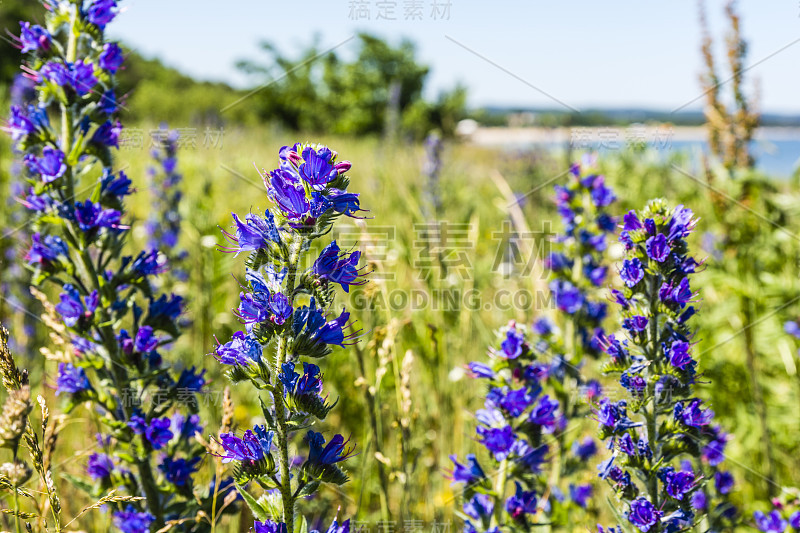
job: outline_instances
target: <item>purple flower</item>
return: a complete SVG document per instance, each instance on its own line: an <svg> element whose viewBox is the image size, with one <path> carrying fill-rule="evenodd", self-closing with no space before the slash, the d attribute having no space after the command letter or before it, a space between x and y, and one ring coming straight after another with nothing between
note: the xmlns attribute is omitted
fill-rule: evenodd
<svg viewBox="0 0 800 533"><path fill-rule="evenodd" d="M103 228L111 228L115 229L120 228L121 212L111 208L103 209L100 203L94 203L88 199L84 202L76 202L75 207L74 215L80 229L86 232L94 229Z"/></svg>
<svg viewBox="0 0 800 533"><path fill-rule="evenodd" d="M680 282L678 286L673 289L671 295L672 299L682 307L685 307L688 302L692 299L693 295L690 288L688 278L683 278Z"/></svg>
<svg viewBox="0 0 800 533"><path fill-rule="evenodd" d="M144 434L147 428L147 424L145 419L141 412L138 412L133 414L127 422L127 426L131 428L131 429L135 434L140 435Z"/></svg>
<svg viewBox="0 0 800 533"><path fill-rule="evenodd" d="M253 430L247 429L241 438L240 438L231 433L221 433L219 442L223 449L224 453L221 457L224 464L235 460L236 461L247 463L253 463L259 461L270 453L273 436L273 432L267 430L262 426L255 426Z"/></svg>
<svg viewBox="0 0 800 533"><path fill-rule="evenodd" d="M702 457L712 466L717 466L725 459L724 452L726 441L724 435L716 439L711 441L708 445L703 448Z"/></svg>
<svg viewBox="0 0 800 533"><path fill-rule="evenodd" d="M309 463L320 465L331 465L349 458L353 453L355 446L347 448L349 441L344 439L341 435L337 434L325 445L325 440L321 433L309 431L305 438L309 445L310 449L308 459Z"/></svg>
<svg viewBox="0 0 800 533"><path fill-rule="evenodd" d="M692 493L690 501L692 508L698 511L705 511L707 508L707 496L703 490L699 490L693 493Z"/></svg>
<svg viewBox="0 0 800 533"><path fill-rule="evenodd" d="M269 303L269 308L271 312L270 320L278 325L282 325L292 315L293 309L290 304L287 297L282 292L277 292L271 296Z"/></svg>
<svg viewBox="0 0 800 533"><path fill-rule="evenodd" d="M636 213L633 209L623 216L623 229L626 231L634 231L643 229L643 226Z"/></svg>
<svg viewBox="0 0 800 533"><path fill-rule="evenodd" d="M581 441L574 441L572 448L572 452L580 461L585 462L587 461L597 453L597 447L593 437L587 437Z"/></svg>
<svg viewBox="0 0 800 533"><path fill-rule="evenodd" d="M318 366L307 362L303 362L303 376L294 371L295 367L294 363L283 363L282 372L278 375L278 379L283 383L286 393L290 393L296 396L308 395L315 396L319 396L323 388L322 377Z"/></svg>
<svg viewBox="0 0 800 533"><path fill-rule="evenodd" d="M465 502L463 509L464 513L477 520L480 520L485 517L489 517L492 515L494 508L494 504L491 498L487 495L479 493L473 496L469 501Z"/></svg>
<svg viewBox="0 0 800 533"><path fill-rule="evenodd" d="M553 332L554 326L550 320L545 317L541 317L534 322L532 326L532 331L536 334L542 336L547 336Z"/></svg>
<svg viewBox="0 0 800 533"><path fill-rule="evenodd" d="M477 362L470 362L467 366L472 374L472 377L477 378L486 378L490 379L494 378L495 374L494 370L489 366L483 363Z"/></svg>
<svg viewBox="0 0 800 533"><path fill-rule="evenodd" d="M666 491L670 496L678 500L682 500L685 494L693 489L695 481L695 476L693 472L689 471L671 471L666 474L664 480Z"/></svg>
<svg viewBox="0 0 800 533"><path fill-rule="evenodd" d="M628 287L633 287L643 279L644 275L644 270L641 261L637 258L633 258L632 260L628 259L624 259L620 275L622 279Z"/></svg>
<svg viewBox="0 0 800 533"><path fill-rule="evenodd" d="M506 332L506 338L501 343L501 349L497 354L506 359L516 359L522 352L524 344L524 336L521 331L518 331L515 325L511 325Z"/></svg>
<svg viewBox="0 0 800 533"><path fill-rule="evenodd" d="M616 198L612 190L605 185L603 176L598 176L593 182L591 194L592 201L596 207L605 207L614 202Z"/></svg>
<svg viewBox="0 0 800 533"><path fill-rule="evenodd" d="M502 460L507 457L516 439L513 429L509 424L501 428L489 428L481 426L477 427L477 433L482 439L480 442L491 452L492 452L497 460Z"/></svg>
<svg viewBox="0 0 800 533"><path fill-rule="evenodd" d="M302 157L304 161L299 167L299 174L314 190L323 190L327 184L338 176L339 172L331 163L333 153L326 147L321 147L318 153L313 147L305 147L302 153Z"/></svg>
<svg viewBox="0 0 800 533"><path fill-rule="evenodd" d="M784 331L788 334L797 338L800 338L800 324L795 320L785 322L784 327Z"/></svg>
<svg viewBox="0 0 800 533"><path fill-rule="evenodd" d="M71 76L70 69L62 63L50 61L43 66L40 71L40 75L41 79L46 79L59 86L69 85L71 82Z"/></svg>
<svg viewBox="0 0 800 533"><path fill-rule="evenodd" d="M164 294L155 300L151 300L148 306L149 321L174 320L182 313L183 307L183 297L174 294L168 295Z"/></svg>
<svg viewBox="0 0 800 533"><path fill-rule="evenodd" d="M10 134L14 141L18 141L34 131L36 130L36 125L30 117L24 113L20 107L16 105L11 105L11 114L6 126L3 130Z"/></svg>
<svg viewBox="0 0 800 533"><path fill-rule="evenodd" d="M563 254L558 252L551 252L548 256L544 261L545 267L555 272L558 272L572 266L572 261Z"/></svg>
<svg viewBox="0 0 800 533"><path fill-rule="evenodd" d="M193 414L187 417L177 411L171 418L171 424L170 429L179 439L187 439L193 437L198 432L202 430L202 426L199 415Z"/></svg>
<svg viewBox="0 0 800 533"><path fill-rule="evenodd" d="M191 476L196 470L196 466L202 458L196 457L188 461L182 458L178 459L174 459L166 455L160 464L159 468L168 482L176 486L181 487L187 485L191 480Z"/></svg>
<svg viewBox="0 0 800 533"><path fill-rule="evenodd" d="M166 256L161 254L158 250L154 249L147 252L143 251L132 261L131 268L143 276L157 275L167 271L169 268Z"/></svg>
<svg viewBox="0 0 800 533"><path fill-rule="evenodd" d="M165 418L155 418L151 420L145 431L145 437L150 443L154 450L158 450L165 446L173 437L173 434L170 429L171 421L169 418L163 417Z"/></svg>
<svg viewBox="0 0 800 533"><path fill-rule="evenodd" d="M556 417L556 411L559 406L559 402L556 400L551 400L549 395L545 395L540 398L538 403L530 414L529 419L530 422L540 425L547 430L551 430L555 427Z"/></svg>
<svg viewBox="0 0 800 533"><path fill-rule="evenodd" d="M791 515L789 519L789 522L792 528L800 531L800 511L797 511Z"/></svg>
<svg viewBox="0 0 800 533"><path fill-rule="evenodd" d="M467 463L466 465L459 463L455 455L451 455L450 458L454 464L454 468L452 472L452 484L459 483L463 483L467 485L471 485L485 477L485 473L479 464L474 454L468 454L466 457Z"/></svg>
<svg viewBox="0 0 800 533"><path fill-rule="evenodd" d="M242 222L236 214L232 214L236 227L235 235L223 230L225 237L238 246L223 249L223 250L236 253L236 255L244 251L254 251L266 247L268 242L280 242L280 236L271 212L266 210L264 218L251 214L245 215L245 222Z"/></svg>
<svg viewBox="0 0 800 533"><path fill-rule="evenodd" d="M102 69L110 71L113 75L120 68L124 61L124 56L120 47L115 43L106 43L99 57L99 65Z"/></svg>
<svg viewBox="0 0 800 533"><path fill-rule="evenodd" d="M66 172L65 155L61 150L48 146L44 146L41 157L37 157L31 154L25 155L25 163L32 172L40 175L43 183L49 183L59 178Z"/></svg>
<svg viewBox="0 0 800 533"><path fill-rule="evenodd" d="M724 471L716 471L714 478L715 482L715 486L717 490L720 494L728 494L733 488L735 481L733 476L730 472Z"/></svg>
<svg viewBox="0 0 800 533"><path fill-rule="evenodd" d="M573 314L579 310L583 304L583 296L580 290L568 281L557 279L551 282L549 287L555 299L555 303L560 310L569 314Z"/></svg>
<svg viewBox="0 0 800 533"><path fill-rule="evenodd" d="M312 206L306 196L306 192L299 182L299 177L292 172L282 169L276 169L269 174L268 191L270 197L288 219L295 222L302 222L308 213L309 214Z"/></svg>
<svg viewBox="0 0 800 533"><path fill-rule="evenodd" d="M523 518L525 514L536 514L538 501L535 491L524 491L519 482L515 482L516 489L514 494L506 500L505 508L507 512L512 519L519 520Z"/></svg>
<svg viewBox="0 0 800 533"><path fill-rule="evenodd" d="M702 400L696 399L691 401L688 407L684 407L682 402L676 403L674 410L674 416L676 420L680 420L687 426L699 428L709 424L715 413L710 409L702 410Z"/></svg>
<svg viewBox="0 0 800 533"><path fill-rule="evenodd" d="M684 341L675 341L666 351L666 356L672 366L682 370L688 365L692 367L695 362L689 354L689 343Z"/></svg>
<svg viewBox="0 0 800 533"><path fill-rule="evenodd" d="M757 527L761 531L767 533L783 533L788 526L788 522L784 520L778 510L772 510L770 513L765 515L762 511L755 511L753 516Z"/></svg>
<svg viewBox="0 0 800 533"><path fill-rule="evenodd" d="M188 369L183 369L175 385L177 389L183 393L188 392L200 392L206 383L206 380L204 376L206 370L196 371L196 367L194 366Z"/></svg>
<svg viewBox="0 0 800 533"><path fill-rule="evenodd" d="M69 81L76 93L80 96L82 96L92 91L93 87L99 82L94 74L94 66L87 58L71 65L69 73Z"/></svg>
<svg viewBox="0 0 800 533"><path fill-rule="evenodd" d="M231 341L224 344L219 344L216 349L216 357L219 362L226 365L235 365L246 366L253 362L260 363L263 350L261 344L252 336L241 331L234 333Z"/></svg>
<svg viewBox="0 0 800 533"><path fill-rule="evenodd" d="M66 326L71 327L75 326L79 319L83 317L90 318L98 306L98 294L96 290L81 300L78 290L71 284L68 283L63 286L64 291L60 295L60 302L55 306L55 310L60 314Z"/></svg>
<svg viewBox="0 0 800 533"><path fill-rule="evenodd" d="M681 239L687 236L694 228L696 222L693 218L693 213L690 209L686 208L682 205L677 205L673 211L672 217L669 223L669 229L668 240L671 242L677 239Z"/></svg>
<svg viewBox="0 0 800 533"><path fill-rule="evenodd" d="M28 22L20 21L21 31L20 35L18 39L23 54L40 49L45 50L49 50L51 37L46 29L38 25L32 25Z"/></svg>
<svg viewBox="0 0 800 533"><path fill-rule="evenodd" d="M125 511L118 511L113 514L114 518L114 525L123 533L148 533L151 525L156 518L148 512L138 512L133 505L128 505Z"/></svg>
<svg viewBox="0 0 800 533"><path fill-rule="evenodd" d="M591 497L593 492L592 485L588 484L582 485L578 485L570 484L569 489L570 497L579 507L586 508L588 501Z"/></svg>
<svg viewBox="0 0 800 533"><path fill-rule="evenodd" d="M658 262L664 262L669 257L670 249L666 236L662 234L655 235L657 236L648 238L646 242L646 251L648 256L652 259Z"/></svg>
<svg viewBox="0 0 800 533"><path fill-rule="evenodd" d="M649 321L647 317L635 315L629 318L624 319L622 326L629 331L634 332L641 332L645 330Z"/></svg>
<svg viewBox="0 0 800 533"><path fill-rule="evenodd" d="M640 497L630 503L630 510L628 514L628 520L641 531L645 533L659 521L662 514L649 500Z"/></svg>
<svg viewBox="0 0 800 533"><path fill-rule="evenodd" d="M86 15L88 20L92 23L102 28L113 20L117 13L117 4L116 0L94 0L88 9Z"/></svg>
<svg viewBox="0 0 800 533"><path fill-rule="evenodd" d="M32 235L32 246L24 258L31 264L46 265L56 260L61 256L66 256L68 253L68 248L65 242L60 238L56 236L47 235L42 239L41 234L37 232Z"/></svg>
<svg viewBox="0 0 800 533"><path fill-rule="evenodd" d="M98 101L98 106L100 110L109 115L113 114L117 111L118 105L116 95L113 89L109 89L102 94L99 103Z"/></svg>
<svg viewBox="0 0 800 533"><path fill-rule="evenodd" d="M518 457L517 461L528 468L531 473L537 474L541 472L541 466L546 462L549 449L547 445L542 445L536 448L532 448L524 439L517 439L512 446L512 452Z"/></svg>
<svg viewBox="0 0 800 533"><path fill-rule="evenodd" d="M313 339L321 343L337 345L343 347L345 343L350 337L344 334L344 329L350 316L349 313L343 310L339 317L326 322L320 327L313 336Z"/></svg>
<svg viewBox="0 0 800 533"><path fill-rule="evenodd" d="M277 523L270 520L266 520L265 522L255 521L253 528L254 533L287 533L287 525L282 522ZM349 519L347 523L349 527Z"/></svg>
<svg viewBox="0 0 800 533"><path fill-rule="evenodd" d="M91 478L96 480L109 478L114 470L114 466L113 462L109 456L103 453L93 453L88 460L86 471Z"/></svg>
<svg viewBox="0 0 800 533"><path fill-rule="evenodd" d="M337 517L332 522L328 529L325 533L350 533L350 521L349 519L342 523L341 526L338 524Z"/></svg>
<svg viewBox="0 0 800 533"><path fill-rule="evenodd" d="M119 148L119 137L122 130L121 122L117 121L115 122L107 121L97 129L92 137L92 141L104 146L115 147Z"/></svg>
<svg viewBox="0 0 800 533"><path fill-rule="evenodd" d="M358 281L359 271L357 267L360 257L360 251L353 252L349 256L345 253L340 256L340 249L335 240L334 240L322 251L319 257L315 262L312 268L312 272L321 278L329 280L339 284L345 292L349 292L350 285L363 285L366 281Z"/></svg>

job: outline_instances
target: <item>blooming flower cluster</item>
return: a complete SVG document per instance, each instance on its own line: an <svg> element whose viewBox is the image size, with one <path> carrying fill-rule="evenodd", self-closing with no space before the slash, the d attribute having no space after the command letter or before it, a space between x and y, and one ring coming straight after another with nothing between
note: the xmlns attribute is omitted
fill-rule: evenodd
<svg viewBox="0 0 800 533"><path fill-rule="evenodd" d="M476 412L478 441L486 448L489 463L499 471L494 483L475 455L468 455L464 464L460 463L455 456L451 456L454 466L452 478L454 484L462 484L464 532L495 531L505 526L529 527L539 522L546 511L546 502L539 501L547 486L544 465L548 461L549 447L545 439L562 425L563 418L558 401L543 392L542 384L547 379L549 364L539 360L528 342L528 331L523 325L512 322L500 331L497 347L490 350L488 363L473 362L468 365L472 376L485 381L488 387L484 408ZM507 489L514 482L514 493L507 497Z"/></svg>
<svg viewBox="0 0 800 533"><path fill-rule="evenodd" d="M349 312L334 313L335 284L347 292L351 286L365 283L363 271L358 267L360 252L342 251L335 241L329 243L306 269L302 262L311 252L312 243L328 232L338 215L356 216L360 209L358 194L348 192L350 162L338 160L337 154L324 146L299 143L281 148L279 168L261 174L274 207L261 214L249 213L243 218L233 214L233 230L223 232L230 245L222 250L237 254L248 252L246 274L235 313L244 327L228 341L218 344L214 354L219 363L230 367L229 376L235 382L249 381L257 390L270 393L260 401L266 422L239 435L227 433L220 436L223 461L233 463L237 485L257 520L254 530L291 533L301 528L301 516L295 512L296 501L314 493L322 483L344 484L348 478L339 465L353 454L355 446L338 433L328 438L310 428L315 421L323 420L336 402L328 402L321 368L310 360L318 361L331 353L334 346L342 347L355 341L357 333L349 329ZM248 493L242 485L254 480L268 492L269 506ZM289 456L289 447L301 438L297 448L304 451L305 459L298 463ZM349 531L349 520L340 526L334 521L332 531Z"/></svg>
<svg viewBox="0 0 800 533"><path fill-rule="evenodd" d="M600 401L596 413L601 438L607 442L610 457L599 466L600 477L608 482L622 501L627 520L641 532L679 531L705 520L709 530L716 531L732 526L737 520L737 510L728 499L735 485L732 475L721 468L727 436L712 423L714 412L693 394L697 380L697 362L692 356L694 332L688 322L695 313L697 294L691 290L690 278L701 265L689 254L686 238L697 224L692 211L682 206L669 209L661 200L654 200L640 214L632 211L624 215L620 240L626 248L626 256L620 268L624 289L612 293L620 311L622 335L609 335L601 341L609 359L603 366L604 373L617 375L628 399L615 401L605 398Z"/></svg>
<svg viewBox="0 0 800 533"><path fill-rule="evenodd" d="M145 225L148 236L147 248L164 250L170 262L172 277L185 282L187 274L177 266L187 257L188 251L178 248L182 217L179 209L182 197L181 184L182 176L177 170L177 155L179 136L178 130L168 130L162 125L163 135L158 137L156 146L151 153L156 165L148 169L151 193L153 197L151 215Z"/></svg>
<svg viewBox="0 0 800 533"><path fill-rule="evenodd" d="M576 511L591 508L592 485L580 479L588 461L598 450L593 438L574 433L569 426L572 419L578 421L588 413L588 403L573 402L575 391L581 391L591 398L600 392L599 382L586 382L581 372L583 354L601 350L595 337L602 337L601 323L607 308L595 295L607 276L603 256L606 234L614 229L614 221L605 209L616 199L602 177L594 174L581 175L581 165L572 165L569 184L556 187L556 200L565 230L555 238L556 249L545 262L552 272L550 288L559 310L554 320L542 316L533 323L530 341L526 329L513 323L505 330L499 350L491 352L493 364L472 363L468 366L474 376L490 380L485 409L478 413L479 434L500 465L501 474L515 480L516 493L505 502L506 516L491 510L503 508L504 488L497 486L491 498L484 492L491 487L475 477L468 479L462 475L467 467L456 462L454 480L467 483L465 511L468 518L466 530L484 530L509 524L516 527L536 525L531 515L540 512L544 522L560 525L574 523ZM532 467L532 475L523 465L510 470L502 465L504 453L512 456L515 445L532 455L512 460ZM538 425L536 437L521 441L516 435L520 417L527 414L527 423ZM483 472L474 455L467 458L474 472ZM485 515L475 512L475 505L484 503ZM542 435L547 436L556 446L545 444ZM496 454L498 444L509 447ZM586 161L584 169L591 168L592 161ZM592 265L585 270L580 264Z"/></svg>
<svg viewBox="0 0 800 533"><path fill-rule="evenodd" d="M569 334L576 341L570 356L579 361L583 354L596 358L603 352L597 340L602 336L601 325L607 313L606 303L597 298L597 290L607 282L608 268L603 259L608 246L608 237L615 229L615 219L608 213L608 208L616 199L613 190L605 184L604 176L592 172L594 161L587 156L582 165L574 164L570 170L568 183L564 186L556 185L556 206L564 226L563 233L556 236L554 249L545 260L545 266L553 273L549 287L558 310L569 315L574 328Z"/></svg>
<svg viewBox="0 0 800 533"><path fill-rule="evenodd" d="M98 498L113 487L126 489L130 495L147 497L124 508L118 503L108 503L116 528L127 533L139 533L164 527L167 521L213 514L208 486L196 487L192 479L205 448L193 436L202 429L196 396L205 385L204 370L174 368L162 358L163 347L181 334L177 321L182 312L182 298L169 294L158 294L153 279L167 270L164 255L155 248L127 255L129 230L123 202L132 192L131 182L123 171L114 172L112 149L117 147L121 125L118 119L115 75L125 59L119 44L105 41L105 28L119 11L116 0L43 0L47 12L42 26L22 22L17 42L26 55L22 70L35 84L36 104L13 105L6 127L25 163L27 187L21 200L34 230L25 260L34 273L34 284L50 283L60 292L54 310L71 345L67 360L58 366L57 395L68 400L67 410L89 401L101 424L97 451L88 459L87 474L94 482L80 484ZM210 531L211 523L198 523L196 531Z"/></svg>

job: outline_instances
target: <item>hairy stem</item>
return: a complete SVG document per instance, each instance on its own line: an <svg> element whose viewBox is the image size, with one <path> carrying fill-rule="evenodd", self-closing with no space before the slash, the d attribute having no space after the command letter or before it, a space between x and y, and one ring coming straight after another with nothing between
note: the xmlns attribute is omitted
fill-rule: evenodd
<svg viewBox="0 0 800 533"><path fill-rule="evenodd" d="M503 512L505 491L508 475L508 458L502 460L500 466L494 489L495 495L495 499L494 512L490 524L490 529L496 527L501 527L502 525L500 518Z"/></svg>
<svg viewBox="0 0 800 533"><path fill-rule="evenodd" d="M646 350L648 358L654 362L659 355L660 343L658 324L658 290L659 286L658 279L650 279L650 324L649 345ZM653 464L659 464L658 433L658 423L657 418L658 408L654 390L655 385L650 384L647 393L651 396L652 409L650 413L645 406L645 413L648 437L648 443L653 454ZM659 502L658 479L656 473L651 471L648 475L648 492L652 503L655 508L659 508ZM653 528L653 533L658 533L661 529L658 521Z"/></svg>
<svg viewBox="0 0 800 533"><path fill-rule="evenodd" d="M295 498L291 486L291 478L289 468L289 432L284 401L284 386L280 380L276 379L274 385L274 391L276 418L278 429L278 445L282 503L283 507L283 520L287 528L287 533L293 533L294 527L294 506ZM302 242L293 242L290 246L290 252L287 277L286 278L286 294L290 306L294 308L294 289L299 260L300 250ZM282 370L282 365L286 362L287 356L288 340L291 333L292 323L292 316L287 321L283 332L279 337L273 376L278 376Z"/></svg>

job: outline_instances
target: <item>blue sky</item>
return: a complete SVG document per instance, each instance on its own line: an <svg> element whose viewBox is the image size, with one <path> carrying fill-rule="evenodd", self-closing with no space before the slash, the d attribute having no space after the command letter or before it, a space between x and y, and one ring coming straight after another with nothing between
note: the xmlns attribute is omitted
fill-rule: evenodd
<svg viewBox="0 0 800 533"><path fill-rule="evenodd" d="M334 47L361 31L368 31L397 42L404 36L416 42L420 59L431 66L429 97L461 81L469 88L470 105L563 106L579 109L594 106L672 109L686 104L701 95L697 77L701 71L696 0L649 1L645 0L488 0L302 0L295 2L264 0L125 0L125 11L110 27L111 36L122 39L147 56L157 56L169 64L201 79L225 80L239 87L256 83L235 69L237 59L259 57L258 43L266 38L288 55L298 55L318 34L322 48ZM749 64L748 81L759 80L762 110L775 112L800 112L799 69L800 59L800 3L796 0L740 0L744 34L750 44ZM712 30L721 46L723 26L723 0L707 0ZM353 4L364 6L371 19L354 20ZM420 4L422 20L405 20L406 9L412 9ZM352 54L353 47L345 44L337 50L344 55ZM433 3L440 4L438 19L432 17ZM396 20L376 20L380 11ZM698 100L687 107L698 109L703 101ZM449 20L443 13L449 3Z"/></svg>

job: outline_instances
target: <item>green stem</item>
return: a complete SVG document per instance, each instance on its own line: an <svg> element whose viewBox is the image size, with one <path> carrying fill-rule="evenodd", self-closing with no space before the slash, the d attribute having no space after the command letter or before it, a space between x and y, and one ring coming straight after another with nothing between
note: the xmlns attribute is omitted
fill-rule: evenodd
<svg viewBox="0 0 800 533"><path fill-rule="evenodd" d="M289 468L289 431L286 419L286 410L284 402L284 385L279 379L275 379L274 388L275 407L278 430L278 445L282 503L283 507L283 520L287 528L287 533L293 533L294 525L294 506L295 498L291 486L291 478ZM293 242L290 247L289 260L285 294L289 301L290 306L294 308L294 289L299 260L299 253L302 242ZM285 324L283 333L279 337L273 376L279 375L282 371L282 365L287 361L288 339L291 334L292 324L291 316Z"/></svg>
<svg viewBox="0 0 800 533"><path fill-rule="evenodd" d="M508 458L501 461L494 489L495 495L495 499L494 512L490 524L490 529L496 527L502 527L503 525L500 519L504 509L504 503L505 491L508 475Z"/></svg>
<svg viewBox="0 0 800 533"><path fill-rule="evenodd" d="M650 287L650 322L649 349L647 355L653 363L659 354L658 307L658 295L659 283L653 278ZM652 406L652 412L648 411L646 407L644 412L647 425L648 443L653 454L653 464L659 464L658 431L657 415L658 408L654 392L654 385L650 385L653 389L646 392L651 396ZM658 479L655 472L651 471L648 474L648 490L651 502L655 508L659 509L659 500ZM661 524L657 522L654 526L653 533L659 533Z"/></svg>
<svg viewBox="0 0 800 533"><path fill-rule="evenodd" d="M15 483L14 490L14 494L13 499L15 515L15 529L16 533L21 533L20 525L20 521L19 514L20 510L19 505L18 491L18 487Z"/></svg>

